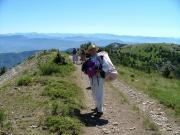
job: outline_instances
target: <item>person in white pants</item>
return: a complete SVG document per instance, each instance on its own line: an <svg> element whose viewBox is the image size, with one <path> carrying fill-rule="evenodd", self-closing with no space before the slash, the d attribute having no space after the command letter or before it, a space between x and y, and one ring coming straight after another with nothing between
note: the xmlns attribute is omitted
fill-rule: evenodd
<svg viewBox="0 0 180 135"><path fill-rule="evenodd" d="M103 78L99 76L95 76L91 78L90 77L90 82L92 91L92 95L95 102L95 107L96 105L95 111L99 112L103 112L103 108L104 92L104 78Z"/></svg>
<svg viewBox="0 0 180 135"><path fill-rule="evenodd" d="M101 69L97 69L96 72L96 74L94 76L90 77L90 82L92 91L92 95L95 102L96 108L94 110L97 112L95 116L97 117L101 117L103 114L103 109L104 93L104 78L100 73L104 72L104 73L108 71L108 64L102 59L97 55L98 48L94 45L91 45L90 47L89 45L88 52L91 56L91 60L96 63L96 66L100 66L101 64Z"/></svg>

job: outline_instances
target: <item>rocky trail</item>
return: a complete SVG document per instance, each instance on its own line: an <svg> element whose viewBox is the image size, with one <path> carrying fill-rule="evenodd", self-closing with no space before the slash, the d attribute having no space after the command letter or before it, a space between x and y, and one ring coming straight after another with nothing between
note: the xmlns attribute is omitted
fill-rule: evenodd
<svg viewBox="0 0 180 135"><path fill-rule="evenodd" d="M114 87L120 88L118 90L124 93L128 96L131 101L131 102L135 102L137 107L144 113L149 117L151 118L154 123L158 125L160 130L163 134L172 135L180 135L180 127L174 122L176 121L171 118L168 118L167 114L164 112L163 107L163 106L159 104L159 103L154 100L150 98L146 95L137 91L137 90L131 88L118 80L117 80L112 83Z"/></svg>
<svg viewBox="0 0 180 135"><path fill-rule="evenodd" d="M13 68L5 73L4 75L0 76L0 85L1 85L6 81L7 81L16 75L21 68L23 66L19 65L17 67Z"/></svg>
<svg viewBox="0 0 180 135"><path fill-rule="evenodd" d="M85 90L89 85L89 81L88 77L81 73L80 66L77 66L77 75L79 79L76 80L81 87L84 91L85 97L85 101L87 108L81 112L85 123L84 132L85 135L101 135L105 134L116 135L156 135L160 134L167 135L180 135L180 127L177 126L174 121L170 120L162 109L160 104L156 103L156 102L145 95L133 89L121 82L121 81L117 80L111 83L105 83L105 93L104 112L104 116L100 119L96 119L92 117L92 113L91 109L94 108L94 105L91 94L91 90Z"/></svg>
<svg viewBox="0 0 180 135"><path fill-rule="evenodd" d="M16 67L13 68L7 71L4 75L0 76L0 85L1 85L5 82L9 80L18 75L18 74L24 70L25 70L29 67L33 67L34 64L35 66L35 62L28 61L26 62L21 64L16 66Z"/></svg>

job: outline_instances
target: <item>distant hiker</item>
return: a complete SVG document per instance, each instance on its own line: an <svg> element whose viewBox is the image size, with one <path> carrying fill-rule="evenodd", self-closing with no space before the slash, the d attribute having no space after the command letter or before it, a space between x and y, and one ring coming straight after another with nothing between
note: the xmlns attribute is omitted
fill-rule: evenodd
<svg viewBox="0 0 180 135"><path fill-rule="evenodd" d="M104 91L104 84L105 72L109 71L108 70L108 65L104 60L104 59L97 55L98 48L94 45L90 45L88 48L88 53L90 54L90 58L82 65L82 71L89 76L90 80L91 87L92 91L92 95L95 102L96 108L94 109L96 112L96 113L95 117L99 118L100 117L103 115L103 109Z"/></svg>
<svg viewBox="0 0 180 135"><path fill-rule="evenodd" d="M83 64L86 60L86 53L84 49L81 49L80 55L81 59L80 59Z"/></svg>
<svg viewBox="0 0 180 135"><path fill-rule="evenodd" d="M75 64L76 63L77 65L78 57L76 48L73 48L72 55L73 63Z"/></svg>

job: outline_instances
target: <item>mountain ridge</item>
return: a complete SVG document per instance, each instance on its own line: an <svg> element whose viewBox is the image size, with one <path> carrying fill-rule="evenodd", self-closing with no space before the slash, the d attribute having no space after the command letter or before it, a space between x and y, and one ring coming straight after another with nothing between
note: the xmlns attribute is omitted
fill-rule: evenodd
<svg viewBox="0 0 180 135"><path fill-rule="evenodd" d="M0 53L7 52L18 52L36 50L40 50L54 48L62 50L65 50L69 48L77 48L83 43L91 41L91 42L96 44L99 46L105 46L111 43L116 42L128 44L147 43L165 43L180 44L180 38L157 37L153 37L133 36L123 36L111 34L73 34L53 33L49 33L51 34L45 33L16 33L14 34L0 34Z"/></svg>

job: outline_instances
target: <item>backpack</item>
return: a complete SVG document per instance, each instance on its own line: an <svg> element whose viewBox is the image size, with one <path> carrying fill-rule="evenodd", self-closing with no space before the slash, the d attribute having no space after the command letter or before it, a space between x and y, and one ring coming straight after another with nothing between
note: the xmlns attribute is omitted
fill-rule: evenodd
<svg viewBox="0 0 180 135"><path fill-rule="evenodd" d="M91 78L95 75L96 75L96 71L99 70L100 70L100 74L102 78L105 78L105 74L103 70L102 69L102 62L101 61L103 60L100 61L101 58L99 57L96 59L99 61L100 65L97 67L95 62L92 61L91 58L90 58L82 64L82 69L81 70Z"/></svg>
<svg viewBox="0 0 180 135"><path fill-rule="evenodd" d="M118 75L118 73L110 58L109 57L108 53L104 51L102 51L98 53L98 57L99 55L102 59L103 57L103 59L108 65L108 70L105 74L105 80L108 81L112 81L116 79Z"/></svg>

